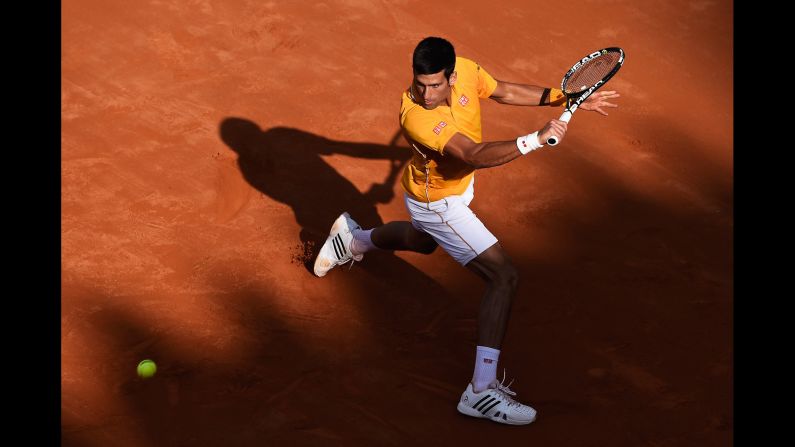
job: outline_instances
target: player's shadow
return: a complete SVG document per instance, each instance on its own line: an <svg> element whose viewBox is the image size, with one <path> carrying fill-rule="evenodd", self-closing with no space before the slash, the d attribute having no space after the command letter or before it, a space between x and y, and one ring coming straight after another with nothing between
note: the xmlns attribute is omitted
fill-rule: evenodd
<svg viewBox="0 0 795 447"><path fill-rule="evenodd" d="M305 247L309 245L318 249L325 240L332 224L342 211L347 211L364 228L372 228L383 223L374 206L378 203L387 203L394 198L393 187L411 153L404 148L394 145L400 134L395 134L390 145L335 141L293 128L277 127L263 130L252 121L240 118L230 117L223 120L220 126L221 139L238 155L238 163L245 180L258 190L275 200L290 205L301 228L300 238ZM347 179L341 175L320 156L338 154L359 158L390 160L390 170L383 182L373 185L366 193L362 193ZM312 272L311 259L305 262L306 267Z"/></svg>

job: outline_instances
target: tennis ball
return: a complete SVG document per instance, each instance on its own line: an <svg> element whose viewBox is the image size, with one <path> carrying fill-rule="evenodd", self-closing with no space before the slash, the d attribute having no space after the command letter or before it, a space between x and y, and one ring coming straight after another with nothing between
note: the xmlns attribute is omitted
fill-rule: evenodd
<svg viewBox="0 0 795 447"><path fill-rule="evenodd" d="M140 377L145 379L152 377L156 373L157 367L154 361L147 359L140 362L137 367L137 372Z"/></svg>

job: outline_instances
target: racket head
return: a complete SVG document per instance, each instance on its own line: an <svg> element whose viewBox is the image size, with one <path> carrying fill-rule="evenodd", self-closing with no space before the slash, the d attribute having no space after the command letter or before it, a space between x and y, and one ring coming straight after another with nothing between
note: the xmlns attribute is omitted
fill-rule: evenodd
<svg viewBox="0 0 795 447"><path fill-rule="evenodd" d="M592 87L604 85L608 80L614 76L623 64L625 56L623 49L618 47L608 47L593 52L581 59L570 68L561 81L561 89L568 99L575 98L586 92L593 93Z"/></svg>
<svg viewBox="0 0 795 447"><path fill-rule="evenodd" d="M570 68L561 81L561 89L566 97L566 110L560 119L568 122L572 115L583 101L602 86L617 73L623 64L625 56L623 49L616 47L607 47L591 53L581 59ZM547 139L547 144L554 146L560 141L553 136Z"/></svg>

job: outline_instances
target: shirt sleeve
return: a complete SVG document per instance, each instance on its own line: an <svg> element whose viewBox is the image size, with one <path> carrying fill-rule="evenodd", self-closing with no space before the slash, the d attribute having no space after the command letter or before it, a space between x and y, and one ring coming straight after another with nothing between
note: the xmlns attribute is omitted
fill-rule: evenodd
<svg viewBox="0 0 795 447"><path fill-rule="evenodd" d="M477 74L477 86L478 96L481 98L488 98L493 93L497 86L497 81L484 69L480 65L476 64Z"/></svg>
<svg viewBox="0 0 795 447"><path fill-rule="evenodd" d="M406 118L403 124L403 128L411 139L432 150L442 153L445 146L455 133L459 132L457 126L450 120L428 113L410 113Z"/></svg>

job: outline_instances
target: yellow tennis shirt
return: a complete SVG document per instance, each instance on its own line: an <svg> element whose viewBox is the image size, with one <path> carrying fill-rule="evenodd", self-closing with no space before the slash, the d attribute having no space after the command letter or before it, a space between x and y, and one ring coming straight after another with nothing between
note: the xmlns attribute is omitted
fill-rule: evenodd
<svg viewBox="0 0 795 447"><path fill-rule="evenodd" d="M479 98L488 98L497 87L497 81L474 61L457 56L455 69L458 78L452 87L450 100L451 106L441 105L432 110L427 110L413 100L410 88L403 92L400 114L400 123L404 135L414 151L413 158L405 168L401 182L408 195L418 201L427 202L435 201L451 195L460 195L465 191L474 175L474 168L453 157L444 154L444 146L457 131L478 143L482 142L481 113Z"/></svg>

